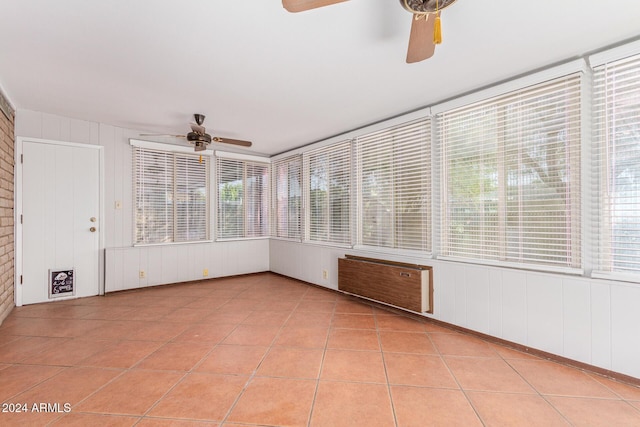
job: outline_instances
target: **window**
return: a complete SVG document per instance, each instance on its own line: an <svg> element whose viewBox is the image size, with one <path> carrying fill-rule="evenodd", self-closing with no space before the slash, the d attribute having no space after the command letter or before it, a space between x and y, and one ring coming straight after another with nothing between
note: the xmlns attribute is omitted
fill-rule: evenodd
<svg viewBox="0 0 640 427"><path fill-rule="evenodd" d="M600 178L598 190L600 243L599 269L609 272L640 273L640 54L597 66L594 77L594 141L597 148L594 157Z"/></svg>
<svg viewBox="0 0 640 427"><path fill-rule="evenodd" d="M308 152L304 154L306 203L307 207L307 240L344 244L351 244L350 217L351 145L350 141L345 141Z"/></svg>
<svg viewBox="0 0 640 427"><path fill-rule="evenodd" d="M431 251L431 123L430 119L421 119L357 138L358 189L360 220L359 241L362 245L425 251Z"/></svg>
<svg viewBox="0 0 640 427"><path fill-rule="evenodd" d="M134 167L135 243L142 244L201 241L209 239L209 156L203 156L162 151L134 146Z"/></svg>
<svg viewBox="0 0 640 427"><path fill-rule="evenodd" d="M274 202L273 211L274 219L273 236L277 237L295 239L300 239L301 235L301 214L302 192L301 174L302 170L302 162L300 156L287 157L287 158L275 161L272 165L272 173Z"/></svg>
<svg viewBox="0 0 640 427"><path fill-rule="evenodd" d="M268 164L231 158L217 157L218 211L218 238L224 239L258 237L268 236L268 172L269 168Z"/></svg>
<svg viewBox="0 0 640 427"><path fill-rule="evenodd" d="M443 200L442 252L444 256L577 268L581 267L580 241L580 152L581 74L577 73L437 115L439 136L442 144Z"/></svg>

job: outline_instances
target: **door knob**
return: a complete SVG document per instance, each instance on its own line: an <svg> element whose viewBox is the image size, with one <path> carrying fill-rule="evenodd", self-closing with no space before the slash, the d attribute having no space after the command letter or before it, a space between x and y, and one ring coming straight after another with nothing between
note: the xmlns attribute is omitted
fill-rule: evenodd
<svg viewBox="0 0 640 427"><path fill-rule="evenodd" d="M89 229L91 232L95 232L96 231L96 227L92 227Z"/></svg>

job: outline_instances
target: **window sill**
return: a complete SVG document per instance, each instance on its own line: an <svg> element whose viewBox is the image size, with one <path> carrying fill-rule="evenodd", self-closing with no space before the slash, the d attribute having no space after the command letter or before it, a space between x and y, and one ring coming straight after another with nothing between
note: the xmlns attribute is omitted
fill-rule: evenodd
<svg viewBox="0 0 640 427"><path fill-rule="evenodd" d="M614 281L626 282L630 284L634 284L636 285L640 284L640 273L627 273L617 272L597 271L593 271L590 278L598 279Z"/></svg>
<svg viewBox="0 0 640 427"><path fill-rule="evenodd" d="M135 243L134 242L133 247L144 247L165 246L185 245L196 244L212 243L215 241L211 240L200 240L198 241L173 242L151 243Z"/></svg>
<svg viewBox="0 0 640 427"><path fill-rule="evenodd" d="M263 240L271 238L268 236L258 236L256 237L252 237L224 238L220 238L215 240L215 242L221 243L228 242L240 241L257 240Z"/></svg>
<svg viewBox="0 0 640 427"><path fill-rule="evenodd" d="M557 273L575 276L584 276L584 270L580 268L576 268L534 264L530 264L501 261L475 259L447 256L439 256L435 258L441 261L449 261L464 264L489 266L494 267L514 269L525 271L529 271L545 273Z"/></svg>

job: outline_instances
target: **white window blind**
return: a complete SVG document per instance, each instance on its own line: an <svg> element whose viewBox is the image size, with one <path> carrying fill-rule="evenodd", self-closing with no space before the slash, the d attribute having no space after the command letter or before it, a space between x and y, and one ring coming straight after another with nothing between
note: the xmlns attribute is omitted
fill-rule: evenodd
<svg viewBox="0 0 640 427"><path fill-rule="evenodd" d="M350 204L351 184L351 141L346 141L304 153L303 157L305 176L305 195L307 227L307 239L311 241L318 241L339 244L351 244L351 238L351 208Z"/></svg>
<svg viewBox="0 0 640 427"><path fill-rule="evenodd" d="M363 245L425 251L431 251L431 119L423 118L357 138L357 173L360 220L359 243Z"/></svg>
<svg viewBox="0 0 640 427"><path fill-rule="evenodd" d="M576 268L581 267L580 238L580 152L581 74L576 73L437 115L439 136L442 146L443 200L442 255L454 257Z"/></svg>
<svg viewBox="0 0 640 427"><path fill-rule="evenodd" d="M274 200L273 205L273 211L274 223L272 229L272 235L276 237L295 239L301 239L301 214L302 192L302 161L301 156L297 155L272 162L272 181L273 183L272 192Z"/></svg>
<svg viewBox="0 0 640 427"><path fill-rule="evenodd" d="M596 149L593 157L599 173L600 181L598 186L600 255L599 260L599 269L610 272L636 273L640 272L640 55L637 55L602 65L594 69L594 139Z"/></svg>
<svg viewBox="0 0 640 427"><path fill-rule="evenodd" d="M209 156L204 156L167 152L137 147L133 148L134 159L135 243L159 243L200 241L209 239Z"/></svg>
<svg viewBox="0 0 640 427"><path fill-rule="evenodd" d="M224 239L233 238L258 237L268 236L268 202L269 188L268 174L269 168L268 164L225 158L217 158L218 212L218 238Z"/></svg>

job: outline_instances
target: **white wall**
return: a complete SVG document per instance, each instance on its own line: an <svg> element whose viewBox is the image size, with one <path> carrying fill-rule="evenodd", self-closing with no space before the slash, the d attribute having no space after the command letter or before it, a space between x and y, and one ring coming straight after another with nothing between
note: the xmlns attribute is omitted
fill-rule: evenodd
<svg viewBox="0 0 640 427"><path fill-rule="evenodd" d="M133 246L133 213L132 150L128 138L139 138L139 131L97 123L26 110L17 110L15 125L15 137L28 137L104 146L105 159L104 206L105 217L101 219L105 234L105 288L107 292L130 288L203 279L203 269L208 269L209 277L217 277L266 271L269 269L269 245L267 239L158 246ZM139 277L140 269L146 272L144 280ZM116 210L116 202L120 202L121 208Z"/></svg>
<svg viewBox="0 0 640 427"><path fill-rule="evenodd" d="M270 259L271 271L333 289L338 287L337 259L345 253L433 266L434 283L434 314L429 317L540 350L609 370L640 378L640 287L634 284L556 274L468 264L424 258L411 258L395 255L344 249L272 239L270 243ZM322 270L328 270L328 279L323 281Z"/></svg>

